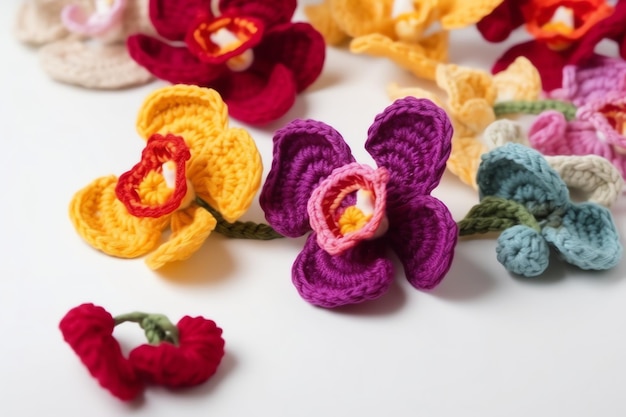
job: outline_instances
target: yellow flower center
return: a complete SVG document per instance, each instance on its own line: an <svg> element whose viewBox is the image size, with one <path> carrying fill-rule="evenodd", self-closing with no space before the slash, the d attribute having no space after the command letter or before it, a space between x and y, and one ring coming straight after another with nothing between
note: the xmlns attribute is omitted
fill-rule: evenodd
<svg viewBox="0 0 626 417"><path fill-rule="evenodd" d="M573 33L575 29L574 14L573 9L563 6L559 6L555 11L550 21L540 27L543 31L559 35L569 35ZM562 50L567 48L570 44L569 42L565 42L561 40L548 43L549 47L554 50Z"/></svg>
<svg viewBox="0 0 626 417"><path fill-rule="evenodd" d="M365 214L362 210L355 206L349 206L343 213L338 220L338 224L341 234L345 235L349 233L355 232L363 228L372 217L372 214Z"/></svg>
<svg viewBox="0 0 626 417"><path fill-rule="evenodd" d="M139 185L137 191L142 202L147 205L154 206L161 205L169 199L173 192L173 188L170 188L162 175L155 171L150 171Z"/></svg>

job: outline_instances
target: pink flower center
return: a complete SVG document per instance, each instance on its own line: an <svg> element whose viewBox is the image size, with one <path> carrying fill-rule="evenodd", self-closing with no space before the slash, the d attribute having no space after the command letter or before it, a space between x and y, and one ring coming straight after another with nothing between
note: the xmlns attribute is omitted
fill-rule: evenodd
<svg viewBox="0 0 626 417"><path fill-rule="evenodd" d="M202 61L211 64L220 64L225 63L232 71L243 71L253 64L254 57L252 48L260 42L264 29L263 23L259 20L254 18L237 16L222 16L210 19L201 14L197 19L187 34L185 40L190 51Z"/></svg>
<svg viewBox="0 0 626 417"><path fill-rule="evenodd" d="M115 191L118 198L126 207L129 213L138 217L152 217L157 218L173 212L189 201L189 191L194 192L186 178L186 161L190 159L190 151L182 137L169 134L165 137L155 133L149 139L142 153L141 161L130 170L120 176Z"/></svg>
<svg viewBox="0 0 626 417"><path fill-rule="evenodd" d="M384 168L373 169L367 166L356 163L352 163L336 169L316 188L309 199L307 208L312 229L317 233L317 241L319 246L331 255L340 254L366 239L374 239L384 234L388 228L388 221L386 217L386 185L389 179L389 172Z"/></svg>

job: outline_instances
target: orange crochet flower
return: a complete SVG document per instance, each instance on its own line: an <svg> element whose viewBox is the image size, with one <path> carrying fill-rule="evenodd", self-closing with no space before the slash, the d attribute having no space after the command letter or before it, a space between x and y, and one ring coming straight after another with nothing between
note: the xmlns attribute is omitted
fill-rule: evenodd
<svg viewBox="0 0 626 417"><path fill-rule="evenodd" d="M148 140L140 162L128 172L118 178L114 175L99 178L75 194L70 205L70 217L78 233L92 246L110 255L125 258L133 258L150 253L145 261L151 269L158 269L167 263L186 259L198 250L217 225L216 218L198 204L206 203L217 210L228 223L237 220L249 207L260 185L262 170L261 159L255 144L248 132L240 128L229 128L226 106L216 91L195 86L175 85L157 90L146 99L139 113L137 126L140 136ZM166 241L162 243L163 233L168 227L172 231Z"/></svg>

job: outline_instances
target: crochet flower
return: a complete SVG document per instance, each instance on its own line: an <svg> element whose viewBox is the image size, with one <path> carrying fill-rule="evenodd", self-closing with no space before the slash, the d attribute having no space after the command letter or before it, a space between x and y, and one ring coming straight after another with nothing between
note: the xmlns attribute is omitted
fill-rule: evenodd
<svg viewBox="0 0 626 417"><path fill-rule="evenodd" d="M147 15L147 0L78 0L74 2L65 0L36 0L21 7L18 16L18 35L24 42L42 45L38 52L40 64L46 73L55 80L66 83L94 89L119 89L143 84L152 80L151 74L134 62L130 57L124 44L127 34L139 30L151 31Z"/></svg>
<svg viewBox="0 0 626 417"><path fill-rule="evenodd" d="M582 269L589 270L607 270L618 264L623 250L610 211L605 207L589 202L575 203L570 200L568 188L556 172L548 164L539 152L518 143L508 143L485 154L477 175L481 203L471 209L467 216L459 224L460 235L490 232L501 232L498 238L497 259L508 271L528 277L540 275L548 267L550 247L554 249L561 259Z"/></svg>
<svg viewBox="0 0 626 417"><path fill-rule="evenodd" d="M247 1L231 0L220 0L218 4L219 14L213 14L210 0L150 0L150 17L159 35L172 43L142 34L132 35L127 42L128 50L135 61L159 78L174 83L193 84L216 89L227 104L231 116L247 123L263 124L281 117L292 107L297 93L301 92L317 79L322 70L325 57L325 44L320 34L307 23L292 23L291 19L296 6L296 0Z"/></svg>
<svg viewBox="0 0 626 417"><path fill-rule="evenodd" d="M604 38L612 39L622 45L626 30L623 24L626 14L626 1L620 0L614 8L604 0L578 0L574 1L554 0L529 0L519 1L507 0L476 25L487 41L499 42L507 38L514 29L523 24L534 39L511 47L494 64L492 69L494 73L506 68L517 56L526 56L540 70L544 91L550 91L561 86L562 68L567 65L581 63L593 56L595 46Z"/></svg>
<svg viewBox="0 0 626 417"><path fill-rule="evenodd" d="M71 309L60 322L59 327L65 340L79 357L91 374L101 385L119 399L127 401L137 398L142 392L146 383L154 383L172 388L198 385L204 383L215 373L224 353L224 341L221 335L222 331L213 321L200 317L185 316L174 326L165 316L142 313L133 313L114 317L102 307L89 303L85 303ZM115 326L125 322L137 322L144 330L149 342L132 349L127 358L123 356L119 343L113 335Z"/></svg>
<svg viewBox="0 0 626 417"><path fill-rule="evenodd" d="M607 159L618 169L622 176L626 178L626 98L621 94L611 94L601 99L593 101L579 108L576 119L568 121L561 113L554 111L547 111L540 114L531 125L529 132L529 140L532 147L547 155L583 155L592 154L601 156Z"/></svg>
<svg viewBox="0 0 626 417"><path fill-rule="evenodd" d="M198 250L216 226L218 216L232 223L246 211L260 185L262 165L255 143L245 130L238 128L229 128L227 110L218 93L213 90L194 86L176 85L157 90L146 99L139 113L137 128L140 136L147 140L140 162L120 177L113 175L99 178L75 194L70 205L70 217L78 233L93 247L113 256L133 258L147 254L146 262L150 268L157 269L168 263L186 259ZM172 234L162 243L163 231L169 227ZM214 211L204 210L209 205Z"/></svg>
<svg viewBox="0 0 626 417"><path fill-rule="evenodd" d="M274 137L274 159L259 199L268 221L278 232L290 237L298 237L311 232L292 269L293 282L301 296L314 305L330 308L378 298L387 290L393 278L392 263L385 253L388 247L394 250L402 263L407 279L415 288L432 289L442 280L451 263L457 234L456 226L447 207L430 194L440 181L450 149L451 125L444 111L428 100L409 97L395 102L378 115L369 130L365 147L379 167L373 168L355 162L350 149L338 132L324 123L311 120L295 120L277 132Z"/></svg>
<svg viewBox="0 0 626 417"><path fill-rule="evenodd" d="M619 170L603 157L591 154L584 155L558 155L552 156L544 155L544 159L558 174L570 190L576 190L580 198L608 207L615 203L620 196L623 189L624 182ZM490 150L508 143L518 143L530 147L529 139L522 133L522 127L517 123L507 119L499 119L486 128L482 139Z"/></svg>
<svg viewBox="0 0 626 417"><path fill-rule="evenodd" d="M436 83L447 96L447 111L454 126L454 135L452 139L452 150L447 163L447 168L463 182L476 188L476 172L480 163L480 156L488 150L487 146L481 139L482 132L497 118L493 108L496 103L512 100L532 100L537 98L542 90L537 70L526 58L520 57L505 70L493 76L485 71L452 64L441 64L437 66ZM393 84L389 92L393 99L409 95L417 97L423 97L438 101L433 93L417 88L399 88Z"/></svg>
<svg viewBox="0 0 626 417"><path fill-rule="evenodd" d="M410 71L419 78L434 79L437 64L447 61L448 49L448 34L450 30L462 28L473 24L492 11L503 0L483 0L474 2L450 0L431 0L427 1L395 2L391 20L394 31L361 33L352 40L350 46L351 52L362 53L389 58L400 66ZM335 18L339 21L352 17L353 20L361 22L367 19L356 19L362 14L360 7L353 3L351 8L346 4L342 14L334 13ZM437 25L443 30L430 30ZM351 3L345 1L341 3Z"/></svg>

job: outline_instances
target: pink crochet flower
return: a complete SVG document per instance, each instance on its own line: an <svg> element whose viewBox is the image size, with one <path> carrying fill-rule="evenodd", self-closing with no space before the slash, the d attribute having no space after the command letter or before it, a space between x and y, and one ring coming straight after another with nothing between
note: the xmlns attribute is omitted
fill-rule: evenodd
<svg viewBox="0 0 626 417"><path fill-rule="evenodd" d="M433 289L444 277L450 266L457 237L457 227L447 207L430 194L439 182L450 152L452 127L444 111L428 100L408 97L396 101L377 116L369 131L365 147L379 166L375 169L355 162L350 149L338 132L324 123L311 120L295 120L275 134L273 163L260 197L260 203L270 224L281 234L291 237L298 237L311 232L302 251L293 265L292 279L301 296L312 304L329 308L378 298L388 289L393 277L392 263L387 256L387 248L394 250L404 267L406 277L413 286L420 289Z"/></svg>
<svg viewBox="0 0 626 417"><path fill-rule="evenodd" d="M127 0L95 0L93 13L89 14L80 4L70 4L63 8L61 15L61 19L64 25L72 32L77 33L91 37L98 37L103 35L121 25L124 11L127 5Z"/></svg>
<svg viewBox="0 0 626 417"><path fill-rule="evenodd" d="M149 7L151 19L158 33L164 38L175 43L168 43L156 38L141 34L130 36L127 41L128 49L133 59L157 77L175 84L193 84L217 90L227 104L232 117L251 124L262 124L277 119L288 111L294 103L296 95L310 85L321 73L325 57L325 43L320 34L308 23L292 23L291 19L296 7L296 0L272 0L258 1L220 0L218 4L219 16L212 13L211 0L151 0Z"/></svg>
<svg viewBox="0 0 626 417"><path fill-rule="evenodd" d="M500 42L507 38L512 31L523 24L534 39L511 47L493 64L492 71L496 73L506 68L519 56L525 56L540 70L544 91L550 91L561 86L562 70L565 65L582 63L593 56L596 45L605 38L617 42L622 56L626 58L626 45L624 41L626 34L626 0L619 0L614 8L604 0L578 0L574 1L562 0L505 0L501 5L477 24L479 31L490 42Z"/></svg>
<svg viewBox="0 0 626 417"><path fill-rule="evenodd" d="M580 65L569 65L563 68L563 76L562 87L554 90L550 92L549 97L555 99L572 102L575 106L580 106L588 102L603 98L610 93L619 92L626 95L626 61L618 58L614 58L600 55L594 55L591 59Z"/></svg>
<svg viewBox="0 0 626 417"><path fill-rule="evenodd" d="M585 105L578 110L576 119L568 122L562 113L555 111L547 111L540 114L533 123L529 131L529 139L531 146L546 155L585 155L592 154L601 156L610 161L621 173L622 177L626 177L626 98L620 95L616 95Z"/></svg>

